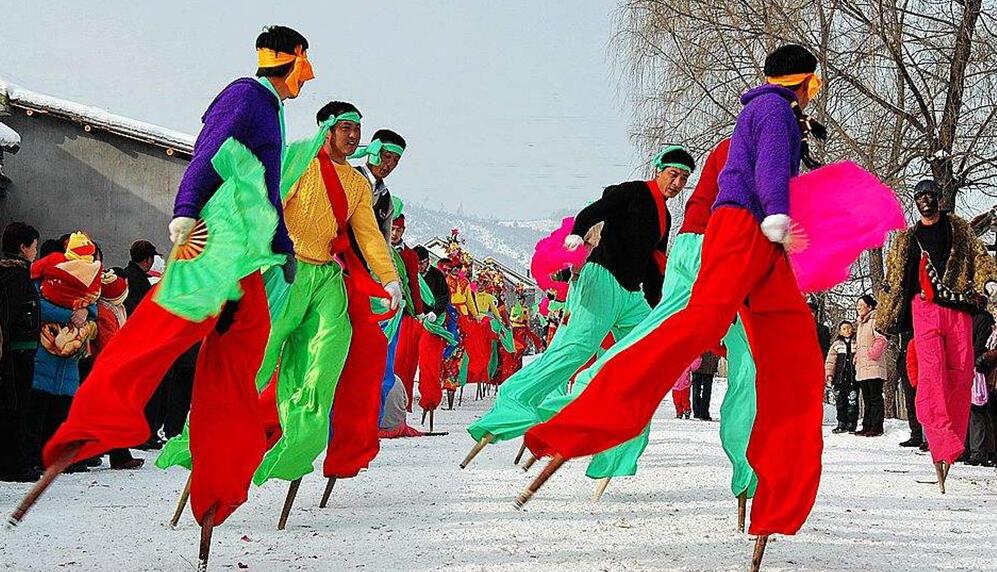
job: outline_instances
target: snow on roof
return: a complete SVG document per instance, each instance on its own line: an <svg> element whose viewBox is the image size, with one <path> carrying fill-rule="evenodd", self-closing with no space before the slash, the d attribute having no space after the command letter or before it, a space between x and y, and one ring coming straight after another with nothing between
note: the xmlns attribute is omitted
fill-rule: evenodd
<svg viewBox="0 0 997 572"><path fill-rule="evenodd" d="M85 105L34 92L0 79L0 98L5 97L11 106L25 109L29 114L42 113L69 120L84 125L84 129L96 128L128 138L156 145L188 155L192 152L195 138L188 134L114 114L100 108Z"/></svg>

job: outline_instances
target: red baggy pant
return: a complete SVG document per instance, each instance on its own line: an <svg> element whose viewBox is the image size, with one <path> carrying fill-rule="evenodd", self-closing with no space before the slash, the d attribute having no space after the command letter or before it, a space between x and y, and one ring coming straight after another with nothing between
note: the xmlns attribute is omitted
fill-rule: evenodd
<svg viewBox="0 0 997 572"><path fill-rule="evenodd" d="M800 292L782 247L766 240L753 216L743 208L721 207L713 213L705 237L700 274L693 288L689 304L604 366L581 395L551 420L528 431L525 442L537 456L560 454L568 458L596 454L637 436L649 422L659 404L686 367L703 352L719 343L741 307L757 369L757 413L746 456L760 480L751 513L751 534L794 534L799 530L813 506L821 473L823 369L814 320Z"/></svg>
<svg viewBox="0 0 997 572"><path fill-rule="evenodd" d="M970 419L973 372L972 320L969 314L922 300L916 295L912 302L912 313L917 366L916 376L917 380L916 405L917 419L921 423L934 462L954 463L963 453Z"/></svg>
<svg viewBox="0 0 997 572"><path fill-rule="evenodd" d="M468 316L461 315L458 321L466 352L468 356L468 383L483 383L488 381L488 368L491 352L490 328L486 320L478 321Z"/></svg>
<svg viewBox="0 0 997 572"><path fill-rule="evenodd" d="M442 373L443 355L446 348L446 341L424 329L420 327L419 342L419 388L420 396L419 405L424 410L431 411L439 407L442 400Z"/></svg>
<svg viewBox="0 0 997 572"><path fill-rule="evenodd" d="M687 412L691 412L691 402L690 398L691 394L691 387L687 387L681 390L675 389L672 390L672 397L676 412L676 415L682 415Z"/></svg>
<svg viewBox="0 0 997 572"><path fill-rule="evenodd" d="M134 446L148 440L149 430L144 413L145 406L168 370L179 356L197 342L203 340L196 367L190 413L190 430L192 465L191 504L194 515L199 524L208 508L216 507L214 522L219 525L246 500L251 479L265 452L264 436L255 381L269 335L270 317L262 277L256 272L239 282L245 294L237 304L231 326L221 335L215 329L217 317L194 323L168 312L147 296L119 332L101 353L87 379L74 398L68 418L45 447L44 460L48 466L69 443L86 441L75 460L92 457L111 449Z"/></svg>
<svg viewBox="0 0 997 572"><path fill-rule="evenodd" d="M347 279L348 309L352 327L352 334L348 356L335 393L331 416L331 435L323 468L325 477L352 478L369 465L379 452L378 425L381 395L381 386L385 371L388 351L388 340L373 316L370 304L370 297L356 290L351 281Z"/></svg>
<svg viewBox="0 0 997 572"><path fill-rule="evenodd" d="M406 314L403 318L400 328L399 337L395 354L394 372L401 380L407 395L407 411L412 411L414 381L417 367L419 363L419 344L421 337L425 330L416 318Z"/></svg>

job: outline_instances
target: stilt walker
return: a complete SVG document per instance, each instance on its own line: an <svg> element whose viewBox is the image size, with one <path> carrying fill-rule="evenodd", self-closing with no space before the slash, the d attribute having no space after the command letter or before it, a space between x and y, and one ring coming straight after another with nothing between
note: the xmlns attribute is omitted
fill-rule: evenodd
<svg viewBox="0 0 997 572"><path fill-rule="evenodd" d="M972 313L986 308L987 298L997 294L997 265L968 223L954 214L940 210L941 192L934 180L923 180L915 186L914 199L921 218L915 225L899 233L895 238L886 260L887 275L878 298L876 329L887 335L913 331L913 342L916 349L917 375L916 409L926 437L942 494L949 469L964 451L969 421L973 374Z"/></svg>
<svg viewBox="0 0 997 572"><path fill-rule="evenodd" d="M540 407L541 419L547 420L578 396L605 365L687 305L695 282L700 271L703 238L718 191L718 178L728 156L730 140L726 138L714 148L706 159L698 184L687 202L682 226L674 241L667 261L660 302L640 325L612 347L591 366L579 372L569 393L559 390L548 397ZM746 458L749 437L755 416L755 371L743 325L736 319L724 338L728 362L728 387L721 409L720 433L722 446L733 466L731 489L733 497L745 499L752 497L757 486L757 478ZM649 426L634 439L595 456L588 467L587 477L599 480L599 489L604 492L609 478L636 475L637 461L648 444Z"/></svg>
<svg viewBox="0 0 997 572"><path fill-rule="evenodd" d="M428 250L420 245L414 249L419 261L420 284L425 313L416 334L418 361L419 404L424 417L428 414L431 422L435 411L440 405L442 400L442 368L446 347L457 344L457 338L445 328L450 295L446 277L440 270L430 265L430 258Z"/></svg>
<svg viewBox="0 0 997 572"><path fill-rule="evenodd" d="M527 432L526 444L537 456L553 456L556 461L597 453L633 438L645 429L660 401L684 367L720 340L741 310L758 373L756 417L746 456L760 479L752 509L750 533L756 535L761 549L771 533L796 534L812 508L820 477L823 371L815 324L785 254L799 238L790 229L789 181L798 173L802 150L798 115L820 89L816 58L800 45L781 46L765 60L767 84L747 92L741 99L745 106L736 123L727 163L719 178L720 190L704 238L701 269L687 306L618 354L619 358L603 366L583 393L551 420Z"/></svg>
<svg viewBox="0 0 997 572"><path fill-rule="evenodd" d="M559 328L547 351L505 382L493 408L467 428L476 443L498 442L521 436L526 430L540 422L539 405L552 393L565 390L569 378L596 354L604 337L612 331L617 340L622 338L645 319L660 296L671 217L664 203L681 191L695 166L694 160L684 148L672 145L662 150L654 159L657 177L650 181L634 181L607 188L602 197L581 211L575 218L573 231L564 241L566 249L575 250L584 244L583 237L596 225L602 223L601 237L570 288L567 299L569 317L567 323Z"/></svg>
<svg viewBox="0 0 997 572"><path fill-rule="evenodd" d="M384 379L386 385L389 378L393 381L396 376L401 380L405 388L407 399L407 410L411 413L415 373L418 363L418 343L425 306L421 293L418 254L404 242L406 223L402 202L396 196L395 219L392 223L391 242L397 271L401 279L404 295L403 311L395 319L399 321L394 333L394 352L389 351L389 359ZM382 396L386 395L382 385Z"/></svg>
<svg viewBox="0 0 997 572"><path fill-rule="evenodd" d="M260 269L271 267L288 283L296 278L293 248L284 223L279 187L283 138L283 100L296 97L304 83L313 77L306 53L308 41L294 30L276 25L265 30L256 40L259 60L258 78L237 79L218 95L202 118L204 124L178 192L169 234L175 245L165 275L152 296L146 298L102 353L73 402L68 418L43 451L48 473L29 496L36 497L68 463L147 441L149 432L143 408L176 358L197 342L203 340L197 364L190 417L192 465L190 495L194 516L203 529L199 567L206 568L212 530L246 500L250 479L264 452L264 438L253 381L262 359L271 323ZM15 519L19 521L31 503L24 504Z"/></svg>

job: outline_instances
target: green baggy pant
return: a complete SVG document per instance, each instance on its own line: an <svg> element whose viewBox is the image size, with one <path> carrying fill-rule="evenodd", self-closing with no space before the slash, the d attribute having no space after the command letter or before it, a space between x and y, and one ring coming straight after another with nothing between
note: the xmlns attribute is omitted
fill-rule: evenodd
<svg viewBox="0 0 997 572"><path fill-rule="evenodd" d="M722 445L733 466L731 488L735 497L745 491L752 497L757 486L757 477L746 460L746 451L755 415L755 370L743 325L738 318L723 339L727 349L728 373L728 387L721 409L720 432ZM570 394L562 390L551 395L538 407L541 420L548 420L581 393L606 362L657 327L688 304L693 286L700 270L703 235L685 233L677 236L670 251L663 284L661 301L641 323L615 344L591 366L577 376ZM636 473L637 461L647 445L649 436L649 425L641 434L629 441L594 456L586 473L591 478L630 476Z"/></svg>
<svg viewBox="0 0 997 572"><path fill-rule="evenodd" d="M505 381L491 410L468 427L468 432L477 442L487 433L492 435L495 443L521 436L527 430L541 421L537 408L549 394L559 389L563 391L569 379L596 353L607 333L613 331L618 339L624 336L650 313L650 308L641 292L626 291L606 268L594 263L586 263L570 290L567 302L570 314L567 324L559 327L546 352Z"/></svg>
<svg viewBox="0 0 997 572"><path fill-rule="evenodd" d="M269 381L279 361L276 395L282 435L266 455L254 476L254 482L259 485L272 478L295 480L311 472L316 458L326 449L329 439L330 413L335 392L348 352L352 330L347 312L347 296L341 267L334 263L319 265L299 262L298 271L286 304L273 319L270 337L257 380L257 387L262 390Z"/></svg>

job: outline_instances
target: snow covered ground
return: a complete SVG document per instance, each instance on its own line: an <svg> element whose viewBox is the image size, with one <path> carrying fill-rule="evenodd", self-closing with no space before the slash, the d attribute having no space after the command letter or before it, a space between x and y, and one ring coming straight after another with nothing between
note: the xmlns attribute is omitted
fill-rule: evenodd
<svg viewBox="0 0 997 572"><path fill-rule="evenodd" d="M466 471L456 466L472 444L462 427L492 403L467 399L457 412L439 411L436 430L449 430L449 436L385 441L373 467L353 480L338 482L327 510L317 506L325 481L317 474L305 478L286 531L274 530L286 486L275 482L251 491L250 501L214 533L212 570L408 570L515 571L746 570L753 544L735 532L736 506L728 491L729 467L719 445L716 423L674 420L670 401L662 405L638 477L613 481L601 503L590 501L594 484L583 476L585 462L566 464L522 513L513 510L510 503L529 478L511 464L519 441L488 447ZM934 480L929 458L896 447L907 433L895 422L881 439L832 434L825 426L824 477L814 512L799 536L770 541L763 569L823 571L997 570L997 474L991 469L957 465L950 475L947 495L940 495L936 485L916 482ZM62 477L16 531L0 531L0 570L190 570L196 560L198 529L188 513L176 531L165 526L187 474L182 471L163 472L148 466L130 474L105 470ZM4 483L0 488L0 506L9 511L29 487Z"/></svg>

